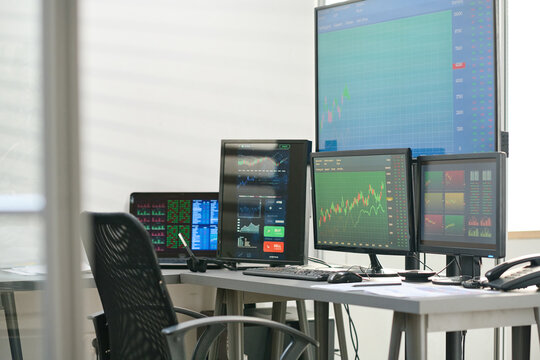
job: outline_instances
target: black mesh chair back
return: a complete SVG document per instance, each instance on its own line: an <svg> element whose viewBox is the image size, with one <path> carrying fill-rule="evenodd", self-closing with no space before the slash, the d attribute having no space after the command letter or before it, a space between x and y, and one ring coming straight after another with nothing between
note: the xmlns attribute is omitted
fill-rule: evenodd
<svg viewBox="0 0 540 360"><path fill-rule="evenodd" d="M149 235L145 229L134 216L124 213L93 213L85 212L82 216L89 226L89 232L83 236L87 252L90 257L90 264L108 324L110 345L110 360L143 359L150 360L157 359L171 359L165 338L161 333L162 329L178 323L169 294L166 288Z"/></svg>

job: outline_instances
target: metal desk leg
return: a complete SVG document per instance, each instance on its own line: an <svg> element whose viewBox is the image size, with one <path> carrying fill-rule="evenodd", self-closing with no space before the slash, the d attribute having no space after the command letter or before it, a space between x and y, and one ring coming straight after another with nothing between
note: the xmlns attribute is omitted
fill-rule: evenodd
<svg viewBox="0 0 540 360"><path fill-rule="evenodd" d="M224 315L224 306L226 298L225 290L223 289L218 288L216 292L216 298L215 302L214 315L217 316ZM209 360L216 360L218 357L218 348L217 348L219 340L215 340L210 349L209 354Z"/></svg>
<svg viewBox="0 0 540 360"><path fill-rule="evenodd" d="M512 328L512 360L530 360L530 344L531 326L516 326Z"/></svg>
<svg viewBox="0 0 540 360"><path fill-rule="evenodd" d="M281 354L283 350L284 338L284 333L280 331L272 330L271 359L274 360L279 360ZM272 320L281 323L285 323L287 303L286 301L284 302L273 302L272 315Z"/></svg>
<svg viewBox="0 0 540 360"><path fill-rule="evenodd" d="M8 334L12 357L13 360L23 360L22 351L16 309L14 295L13 291L7 291L5 292L1 292L1 302L4 309Z"/></svg>
<svg viewBox="0 0 540 360"><path fill-rule="evenodd" d="M404 331L405 323L405 316L403 313L395 312L394 311L391 331L391 335L389 353L388 360L398 360L401 341L402 331Z"/></svg>
<svg viewBox="0 0 540 360"><path fill-rule="evenodd" d="M228 324L228 360L243 360L244 346L244 331L242 324ZM230 290L226 290L226 295L227 315L243 315L243 297L241 291Z"/></svg>
<svg viewBox="0 0 540 360"><path fill-rule="evenodd" d="M319 342L319 347L317 353L317 360L326 360L328 356L329 350L328 338L329 336L329 304L326 302L314 301L315 313L315 337Z"/></svg>
<svg viewBox="0 0 540 360"><path fill-rule="evenodd" d="M335 320L338 339L340 351L341 359L344 360L348 360L348 356L347 345L346 341L344 324L342 306L338 303L333 303Z"/></svg>
<svg viewBox="0 0 540 360"><path fill-rule="evenodd" d="M406 314L405 326L406 328L406 336L405 340L406 344L406 359L423 360L427 360L427 315Z"/></svg>
<svg viewBox="0 0 540 360"><path fill-rule="evenodd" d="M305 300L297 300L296 303L300 331L301 331L310 337L309 324L307 318L307 312L306 307ZM314 360L313 346L309 345L305 352L302 355L301 359L306 360Z"/></svg>
<svg viewBox="0 0 540 360"><path fill-rule="evenodd" d="M446 332L446 360L462 360L462 336L461 332Z"/></svg>

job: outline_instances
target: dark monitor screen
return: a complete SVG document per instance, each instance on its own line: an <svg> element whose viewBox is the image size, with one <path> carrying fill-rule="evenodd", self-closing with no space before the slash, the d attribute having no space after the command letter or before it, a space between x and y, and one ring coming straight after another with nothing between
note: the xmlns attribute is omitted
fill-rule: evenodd
<svg viewBox="0 0 540 360"><path fill-rule="evenodd" d="M152 242L160 263L176 263L189 257L177 234L181 232L186 242L197 256L210 257L216 257L218 233L218 192L204 193L185 192L175 193L147 193L139 192L130 194L130 213L139 219L150 235Z"/></svg>
<svg viewBox="0 0 540 360"><path fill-rule="evenodd" d="M496 3L492 0L361 0L317 8L315 12L316 30L316 107L317 151L326 151L405 147L411 148L413 157L424 155L488 152L497 151L499 124L497 109L496 52Z"/></svg>
<svg viewBox="0 0 540 360"><path fill-rule="evenodd" d="M306 208L307 188L307 170L309 155L311 151L311 142L306 140L223 140L221 154L220 211L218 258L240 262L252 262L278 264L303 264L307 257L307 212Z"/></svg>
<svg viewBox="0 0 540 360"><path fill-rule="evenodd" d="M355 252L391 254L406 254L414 250L414 223L412 215L411 156L410 149L392 149L388 150L368 150L313 153L311 157L312 177L314 238L315 248L322 249Z"/></svg>
<svg viewBox="0 0 540 360"><path fill-rule="evenodd" d="M419 183L420 191L419 241L418 248L420 252L436 253L451 255L466 255L501 258L505 256L506 218L505 171L505 161L506 157L504 153L488 153L484 154L429 156L418 158Z"/></svg>

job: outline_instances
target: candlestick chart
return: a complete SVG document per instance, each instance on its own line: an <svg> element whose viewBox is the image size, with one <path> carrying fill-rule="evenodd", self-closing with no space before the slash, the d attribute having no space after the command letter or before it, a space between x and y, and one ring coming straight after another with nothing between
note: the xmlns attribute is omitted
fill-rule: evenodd
<svg viewBox="0 0 540 360"><path fill-rule="evenodd" d="M356 243L363 241L377 242L386 239L388 235L388 219L387 210L388 202L394 200L387 197L385 171L366 171L364 172L320 173L315 174L318 188L316 197L317 211L317 223L319 234L324 238Z"/></svg>
<svg viewBox="0 0 540 360"><path fill-rule="evenodd" d="M346 84L339 97L331 98L329 100L328 96L324 96L322 104L321 118L320 125L321 129L325 126L324 123L331 124L336 118L336 114L338 120L341 120L343 108L346 102L351 99L348 88Z"/></svg>

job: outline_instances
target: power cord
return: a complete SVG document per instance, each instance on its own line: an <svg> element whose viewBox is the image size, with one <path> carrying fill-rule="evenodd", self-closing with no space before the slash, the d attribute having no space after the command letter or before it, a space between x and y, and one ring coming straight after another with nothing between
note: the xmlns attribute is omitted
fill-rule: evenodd
<svg viewBox="0 0 540 360"><path fill-rule="evenodd" d="M359 344L357 331L354 323L351 316L349 306L348 304L343 304L344 307L348 317L349 326L349 330L352 344L355 354L354 360L360 360L358 353L359 348Z"/></svg>
<svg viewBox="0 0 540 360"><path fill-rule="evenodd" d="M424 266L424 271L427 267L430 271L436 271L434 270L426 264L425 253L424 254L424 261L421 260L418 256L414 255L408 255L406 256L411 257L418 261Z"/></svg>
<svg viewBox="0 0 540 360"><path fill-rule="evenodd" d="M462 332L461 330L462 338L462 360L465 360L465 340L467 332L467 330L463 330Z"/></svg>
<svg viewBox="0 0 540 360"><path fill-rule="evenodd" d="M460 262L456 260L456 257L454 257L452 261L448 263L445 267L438 272L437 271L436 276L440 276L439 274L445 270L451 265L455 262L459 270L459 273L461 273L461 267L459 263Z"/></svg>
<svg viewBox="0 0 540 360"><path fill-rule="evenodd" d="M312 257L308 257L308 261L309 261L319 264L324 265L328 267L331 267L328 263L321 259L316 258Z"/></svg>

